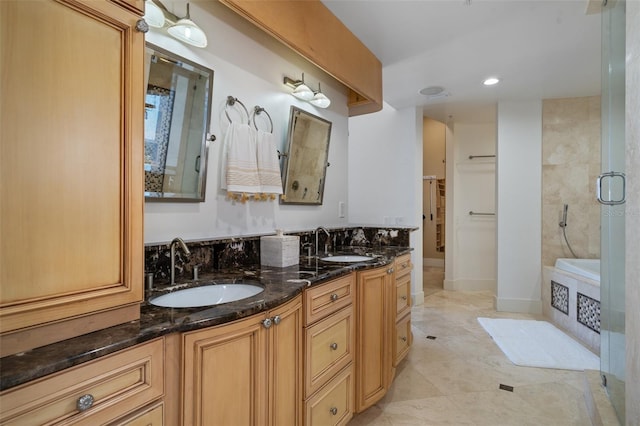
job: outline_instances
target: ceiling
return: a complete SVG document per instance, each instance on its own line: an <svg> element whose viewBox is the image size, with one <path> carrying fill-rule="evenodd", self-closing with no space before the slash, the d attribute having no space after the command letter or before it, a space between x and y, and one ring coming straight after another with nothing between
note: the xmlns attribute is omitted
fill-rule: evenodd
<svg viewBox="0 0 640 426"><path fill-rule="evenodd" d="M495 106L498 101L590 96L600 94L600 13L587 13L587 0L323 0L324 4L382 61L384 101L397 109L421 105L426 116L442 121L486 122L495 120ZM442 86L450 96L432 99L420 94L420 90L429 86ZM502 81L497 85L488 87L481 83L489 76L498 76Z"/></svg>

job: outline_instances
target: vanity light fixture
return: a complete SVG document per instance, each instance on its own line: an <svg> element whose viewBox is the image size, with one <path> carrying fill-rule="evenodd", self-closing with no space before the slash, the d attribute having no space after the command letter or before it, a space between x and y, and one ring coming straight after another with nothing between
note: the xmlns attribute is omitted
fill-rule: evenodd
<svg viewBox="0 0 640 426"><path fill-rule="evenodd" d="M500 79L496 77L491 77L484 80L483 83L486 86L491 86L496 84L500 82Z"/></svg>
<svg viewBox="0 0 640 426"><path fill-rule="evenodd" d="M321 92L320 82L318 85L319 87L318 92L316 92L314 96L309 102L310 103L315 106L321 108L327 108L331 103L330 99L325 95Z"/></svg>
<svg viewBox="0 0 640 426"><path fill-rule="evenodd" d="M208 42L206 35L202 29L190 19L189 3L186 4L186 17L179 18L168 10L159 0L145 0L145 14L144 19L151 27L162 28L168 25L167 32L176 39L193 46L203 48L207 46Z"/></svg>
<svg viewBox="0 0 640 426"><path fill-rule="evenodd" d="M327 108L331 102L329 98L320 91L320 82L318 92L315 92L308 87L304 82L304 72L301 80L294 80L285 76L283 81L285 85L294 89L291 94L297 98L306 101L319 108Z"/></svg>

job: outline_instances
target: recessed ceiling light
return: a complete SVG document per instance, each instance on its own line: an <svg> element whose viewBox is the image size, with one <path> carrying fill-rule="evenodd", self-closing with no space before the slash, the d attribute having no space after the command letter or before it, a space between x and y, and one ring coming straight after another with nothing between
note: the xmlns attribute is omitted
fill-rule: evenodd
<svg viewBox="0 0 640 426"><path fill-rule="evenodd" d="M495 77L492 77L485 79L483 83L484 85L489 86L494 85L500 82L500 79L499 79Z"/></svg>
<svg viewBox="0 0 640 426"><path fill-rule="evenodd" d="M449 95L451 94L447 92L444 87L438 86L430 86L420 90L419 93L431 99L434 99L451 96Z"/></svg>

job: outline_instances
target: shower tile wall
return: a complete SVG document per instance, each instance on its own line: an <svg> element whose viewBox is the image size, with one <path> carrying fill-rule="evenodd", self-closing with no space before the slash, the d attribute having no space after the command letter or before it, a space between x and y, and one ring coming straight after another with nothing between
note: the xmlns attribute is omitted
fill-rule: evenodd
<svg viewBox="0 0 640 426"><path fill-rule="evenodd" d="M574 252L581 258L600 258L600 209L595 199L595 181L600 172L600 139L601 125L600 96L576 98L548 99L543 101L542 162L542 265L552 266L558 257L572 257L563 240L562 230L559 226L563 204L569 205L566 233Z"/></svg>

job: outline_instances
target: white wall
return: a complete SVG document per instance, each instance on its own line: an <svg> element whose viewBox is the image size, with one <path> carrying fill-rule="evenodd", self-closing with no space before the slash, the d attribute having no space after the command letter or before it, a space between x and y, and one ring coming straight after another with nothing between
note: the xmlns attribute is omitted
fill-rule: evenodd
<svg viewBox="0 0 640 426"><path fill-rule="evenodd" d="M385 103L381 112L349 118L349 146L348 150L349 162L348 178L349 184L349 219L350 223L371 224L395 224L422 227L422 112L415 108L396 110ZM418 230L411 233L412 259L414 266L412 274L412 294L415 304L421 304L425 298L422 288L422 231Z"/></svg>
<svg viewBox="0 0 640 426"><path fill-rule="evenodd" d="M542 101L499 102L498 106L498 130L496 171L497 175L497 283L496 309L502 311L541 313L541 161Z"/></svg>
<svg viewBox="0 0 640 426"><path fill-rule="evenodd" d="M495 158L479 158L469 159L469 156L492 155L496 153L496 134L495 123L474 124L466 123L454 123L450 151L452 155L447 157L448 172L452 177L452 183L447 182L447 212L451 211L450 220L446 225L446 232L451 237L447 239L446 256L450 261L448 266L449 270L444 282L444 288L450 290L495 290L496 282L496 216L471 216L468 212L485 213L495 213Z"/></svg>
<svg viewBox="0 0 640 426"><path fill-rule="evenodd" d="M336 226L347 224L347 218L338 218L338 202L347 200L347 166L348 114L345 88L312 65L301 59L235 15L217 2L191 3L191 17L204 29L209 39L209 47L202 49L187 46L161 32L152 29L146 36L147 41L214 70L211 130L218 138L210 147L205 203L181 203L145 202L145 243L162 243L179 236L187 240L207 239L217 237L247 235L272 232L276 228L295 230L314 228L319 225ZM276 202L230 202L220 190L219 172L221 147L228 122L224 116L225 101L228 94L238 98L250 109L257 105L264 107L273 118L274 130L281 151L285 151L285 144L290 106L295 105L332 122L329 158L323 206L301 206L281 205ZM303 71L307 82L313 88L321 80L323 92L332 100L332 106L324 111L297 100L289 94L291 90L282 84L284 75L299 79ZM180 16L184 14L184 2L168 2L167 6Z"/></svg>

